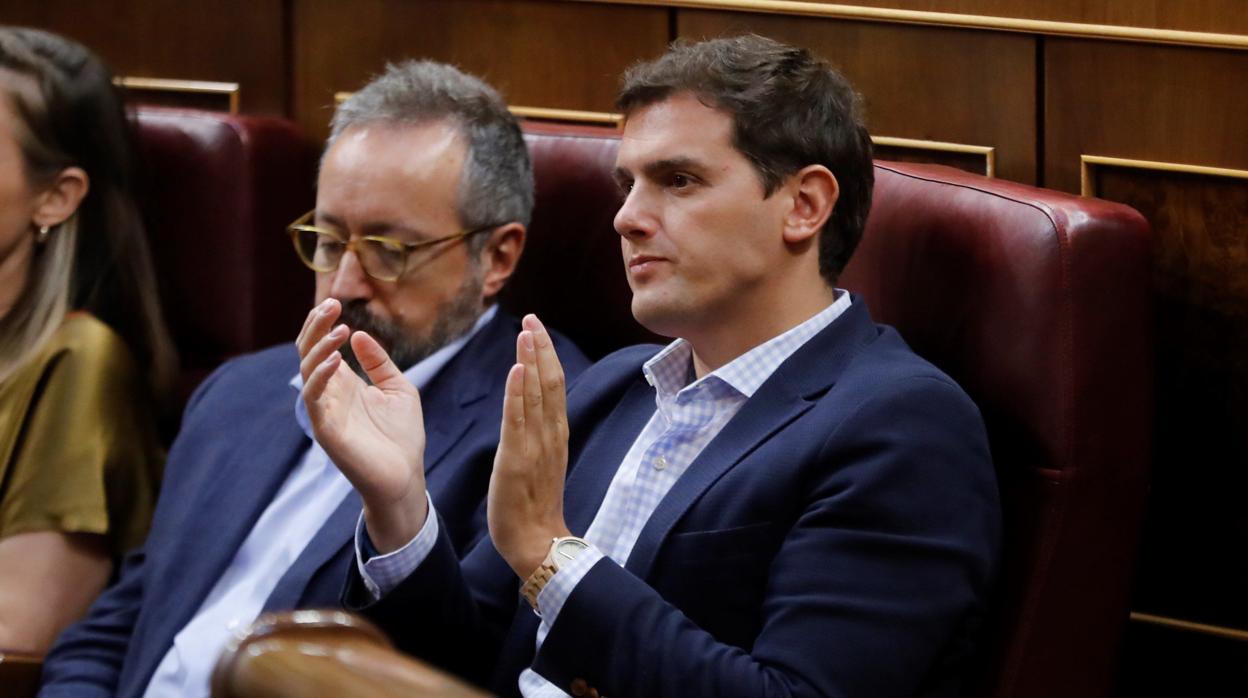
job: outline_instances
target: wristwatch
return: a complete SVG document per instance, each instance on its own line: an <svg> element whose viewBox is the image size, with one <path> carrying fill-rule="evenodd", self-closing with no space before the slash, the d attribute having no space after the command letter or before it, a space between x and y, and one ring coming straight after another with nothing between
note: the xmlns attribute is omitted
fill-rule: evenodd
<svg viewBox="0 0 1248 698"><path fill-rule="evenodd" d="M526 581L521 588L521 594L529 603L535 612L540 616L537 599L539 594L556 572L574 559L583 551L589 547L589 543L581 538L573 536L553 538L551 546L545 559Z"/></svg>

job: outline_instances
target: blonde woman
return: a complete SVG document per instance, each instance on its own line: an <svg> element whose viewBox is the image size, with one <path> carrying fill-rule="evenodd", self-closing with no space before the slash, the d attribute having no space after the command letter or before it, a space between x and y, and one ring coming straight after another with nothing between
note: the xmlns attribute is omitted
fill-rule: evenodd
<svg viewBox="0 0 1248 698"><path fill-rule="evenodd" d="M82 46L60 37L35 30L0 27L0 650L44 653L59 631L82 614L109 579L122 552L141 543L153 508L162 455L153 422L156 401L167 389L174 369L171 346L159 313L153 274L140 218L130 192L134 166L127 121L105 66Z"/></svg>

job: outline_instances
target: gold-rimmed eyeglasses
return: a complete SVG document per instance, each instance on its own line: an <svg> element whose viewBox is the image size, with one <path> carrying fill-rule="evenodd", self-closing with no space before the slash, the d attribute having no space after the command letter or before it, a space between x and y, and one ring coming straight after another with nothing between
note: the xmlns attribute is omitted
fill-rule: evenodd
<svg viewBox="0 0 1248 698"><path fill-rule="evenodd" d="M331 272L337 269L345 252L349 250L355 253L362 269L370 277L383 281L395 281L403 275L412 252L496 228L497 224L466 230L442 237L413 243L382 236L368 236L352 239L344 239L339 233L310 224L315 214L315 209L305 214L286 227L299 257L306 266L316 272Z"/></svg>

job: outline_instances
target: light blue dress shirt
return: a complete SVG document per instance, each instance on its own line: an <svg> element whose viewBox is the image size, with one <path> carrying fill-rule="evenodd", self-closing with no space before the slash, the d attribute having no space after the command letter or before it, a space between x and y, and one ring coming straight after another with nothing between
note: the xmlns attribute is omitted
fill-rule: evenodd
<svg viewBox="0 0 1248 698"><path fill-rule="evenodd" d="M268 507L263 512L234 557L190 621L180 631L150 680L145 696L153 698L208 696L211 671L229 638L255 620L282 577L351 490L351 485L314 440L298 466L294 468ZM406 370L404 376L418 389L422 389L498 311L492 305L467 333ZM306 408L301 398L302 378L298 374L291 381L297 422L311 440L312 432ZM173 580L155 580L169 584Z"/></svg>
<svg viewBox="0 0 1248 698"><path fill-rule="evenodd" d="M646 522L679 477L756 391L786 359L850 307L850 293L837 289L834 303L802 323L752 349L692 383L692 347L679 338L642 365L646 379L656 390L656 410L620 464L596 515L584 537L592 545L556 573L537 596L542 619L536 637L539 648L577 584L604 555L623 566ZM390 554L369 559L359 567L366 585L378 598L396 586L422 562L437 540L437 521L432 509L423 529L407 546ZM567 696L564 692L528 668L519 677L520 693L528 698ZM357 560L363 533L362 516L357 526Z"/></svg>

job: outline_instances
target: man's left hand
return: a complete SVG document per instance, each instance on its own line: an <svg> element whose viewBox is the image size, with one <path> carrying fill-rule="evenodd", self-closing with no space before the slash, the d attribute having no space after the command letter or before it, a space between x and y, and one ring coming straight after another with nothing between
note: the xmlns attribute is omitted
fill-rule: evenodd
<svg viewBox="0 0 1248 698"><path fill-rule="evenodd" d="M564 373L549 334L536 316L528 315L523 320L523 329L517 338L517 362L509 372L506 385L499 445L489 488L487 512L490 535L495 547L522 580L530 576L544 560L553 538L570 535L563 516L563 494L568 455L568 427Z"/></svg>

